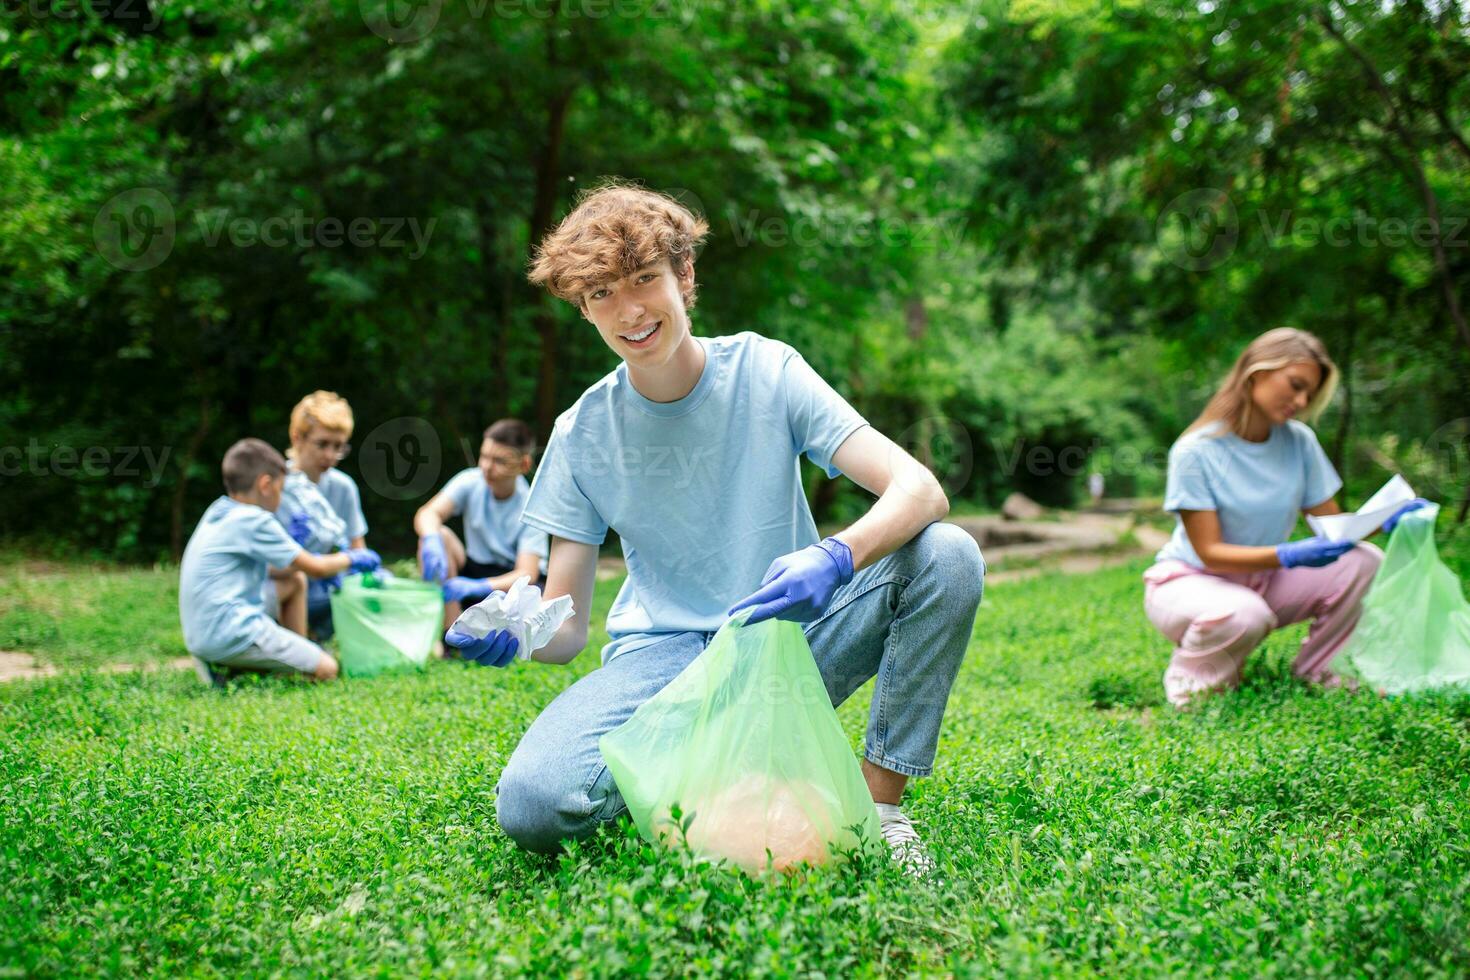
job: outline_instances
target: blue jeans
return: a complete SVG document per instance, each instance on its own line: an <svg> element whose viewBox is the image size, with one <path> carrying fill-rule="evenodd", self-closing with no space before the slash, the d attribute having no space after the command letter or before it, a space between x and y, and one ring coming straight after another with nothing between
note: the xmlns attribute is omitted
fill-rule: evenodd
<svg viewBox="0 0 1470 980"><path fill-rule="evenodd" d="M871 764L913 777L931 773L944 709L970 639L983 588L985 567L975 539L954 524L934 523L901 548L858 573L836 593L823 616L804 628L832 704L838 706L869 679L877 677L863 752ZM656 694L702 652L714 633L682 632L612 660L567 688L536 718L507 762L496 789L497 818L503 830L525 850L554 853L563 840L589 836L600 823L614 820L627 808L597 747L600 736L625 722L640 705Z"/></svg>
<svg viewBox="0 0 1470 980"><path fill-rule="evenodd" d="M334 634L334 629L330 599L330 592L324 580L313 578L308 578L308 630L320 643L330 640Z"/></svg>

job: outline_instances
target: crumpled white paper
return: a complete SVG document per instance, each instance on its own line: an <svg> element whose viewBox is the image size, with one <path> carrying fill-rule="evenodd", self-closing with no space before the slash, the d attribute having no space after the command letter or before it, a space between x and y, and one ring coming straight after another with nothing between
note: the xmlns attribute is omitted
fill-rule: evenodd
<svg viewBox="0 0 1470 980"><path fill-rule="evenodd" d="M479 640L494 630L507 630L518 640L517 659L528 660L534 651L546 645L560 627L574 613L572 597L568 595L542 602L540 587L529 584L529 576L518 577L506 593L493 595L463 611L452 627Z"/></svg>

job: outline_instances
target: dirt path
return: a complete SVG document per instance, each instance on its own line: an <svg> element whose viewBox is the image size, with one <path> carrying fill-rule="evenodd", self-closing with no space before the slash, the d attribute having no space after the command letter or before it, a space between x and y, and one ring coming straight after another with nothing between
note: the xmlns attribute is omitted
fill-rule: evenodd
<svg viewBox="0 0 1470 980"><path fill-rule="evenodd" d="M14 651L0 651L0 683L17 680L36 679L55 676L62 672L53 664L38 662L33 655ZM136 672L149 673L162 669L193 669L192 658L182 657L162 662L142 664L121 663L100 665L91 669L97 673L121 673Z"/></svg>
<svg viewBox="0 0 1470 980"><path fill-rule="evenodd" d="M1009 570L1001 569L986 576L987 584L1001 583L1025 580L1045 574L1084 574L1132 562L1139 558L1154 554L1168 541L1169 535L1150 527L1141 526L1133 528L1133 534L1140 544L1138 548L1122 553L1072 555L1030 567Z"/></svg>

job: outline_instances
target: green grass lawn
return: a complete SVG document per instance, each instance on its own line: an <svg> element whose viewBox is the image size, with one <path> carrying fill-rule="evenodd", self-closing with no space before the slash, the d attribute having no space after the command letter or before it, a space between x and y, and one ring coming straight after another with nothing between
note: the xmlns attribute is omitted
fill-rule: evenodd
<svg viewBox="0 0 1470 980"><path fill-rule="evenodd" d="M495 826L492 787L503 763L537 710L596 661L591 652L571 669L521 664L504 672L436 661L424 674L320 685L254 678L222 692L201 688L191 672L71 673L0 686L0 972L10 975L157 973L470 974L771 973L836 976L933 972L1466 973L1470 963L1470 695L1393 699L1306 690L1288 677L1298 629L1276 634L1249 664L1246 688L1184 715L1161 706L1160 677L1168 650L1141 615L1139 565L1073 578L1044 577L990 589L949 711L936 776L913 785L908 805L941 865L933 882L912 883L887 864L824 870L803 879L764 884L648 847L623 827L550 860L521 855ZM0 568L0 646L65 666L165 661L183 654L176 621L176 571L26 565L12 555ZM856 747L867 710L866 690L839 712ZM594 619L600 623L617 583L601 584Z"/></svg>

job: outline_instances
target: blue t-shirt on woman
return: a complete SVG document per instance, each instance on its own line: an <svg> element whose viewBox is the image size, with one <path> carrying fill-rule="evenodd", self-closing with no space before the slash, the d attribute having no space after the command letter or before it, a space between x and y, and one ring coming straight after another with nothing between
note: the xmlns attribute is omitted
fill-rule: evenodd
<svg viewBox="0 0 1470 980"><path fill-rule="evenodd" d="M1246 546L1273 546L1289 539L1301 512L1325 502L1337 493L1343 484L1311 428L1295 419L1273 427L1265 442L1255 443L1228 432L1221 435L1223 423L1215 422L1182 436L1170 450L1164 507L1165 511L1216 511L1223 543ZM1191 545L1181 519L1177 519L1173 537L1157 555L1156 561L1179 560L1200 568L1205 567Z"/></svg>

